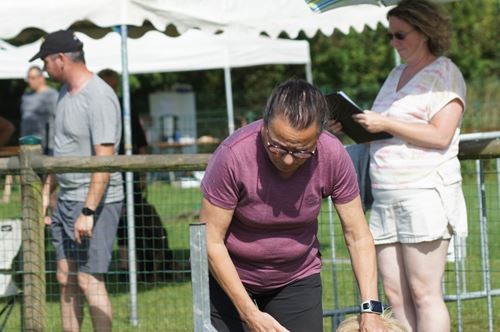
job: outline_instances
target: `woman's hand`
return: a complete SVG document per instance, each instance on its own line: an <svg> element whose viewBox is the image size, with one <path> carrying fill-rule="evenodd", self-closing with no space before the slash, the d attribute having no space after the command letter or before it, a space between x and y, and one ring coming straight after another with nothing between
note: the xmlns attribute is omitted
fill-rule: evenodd
<svg viewBox="0 0 500 332"><path fill-rule="evenodd" d="M388 330L385 326L383 321L380 315L371 313L364 313L366 314L361 314L360 321L360 328L359 330L363 332L387 332Z"/></svg>
<svg viewBox="0 0 500 332"><path fill-rule="evenodd" d="M341 123L340 122L333 119L330 119L326 124L326 125L325 129L332 133L332 134L337 135L341 133L343 128Z"/></svg>
<svg viewBox="0 0 500 332"><path fill-rule="evenodd" d="M387 118L373 111L366 110L362 113L353 115L353 119L366 129L369 133L376 133L386 131L387 122Z"/></svg>
<svg viewBox="0 0 500 332"><path fill-rule="evenodd" d="M276 321L272 316L267 313L263 312L259 310L256 310L251 317L247 317L245 320L251 332L290 332L288 330Z"/></svg>

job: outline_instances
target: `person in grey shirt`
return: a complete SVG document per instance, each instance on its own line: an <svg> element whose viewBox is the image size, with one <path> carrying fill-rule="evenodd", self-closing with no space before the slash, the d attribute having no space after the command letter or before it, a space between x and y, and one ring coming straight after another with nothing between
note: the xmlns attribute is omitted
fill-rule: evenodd
<svg viewBox="0 0 500 332"><path fill-rule="evenodd" d="M58 92L47 85L43 72L38 66L33 66L28 69L26 80L28 84L29 90L22 95L20 108L21 112L21 136L33 135L42 139L42 145L46 154L52 154L53 146L53 131L55 111L58 96Z"/></svg>
<svg viewBox="0 0 500 332"><path fill-rule="evenodd" d="M121 173L96 172L91 174L83 173L69 173L56 175L60 190L56 206L50 217L52 240L57 255L57 277L61 290L61 305L62 331L80 331L83 318L83 299L88 301L94 331L112 331L112 307L106 288L103 274L108 270L120 214L123 197ZM86 67L82 43L77 38L71 30L60 30L47 35L39 51L30 61L40 57L44 62L44 68L51 78L64 84L60 92L56 110L54 144L54 156L77 157L117 155L121 134L120 109L116 94L104 81ZM50 181L44 185L44 214L48 205Z"/></svg>

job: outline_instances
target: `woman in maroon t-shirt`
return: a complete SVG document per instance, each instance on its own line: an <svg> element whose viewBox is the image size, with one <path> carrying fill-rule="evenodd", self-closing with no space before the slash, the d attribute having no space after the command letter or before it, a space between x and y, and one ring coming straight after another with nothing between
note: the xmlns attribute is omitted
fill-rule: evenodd
<svg viewBox="0 0 500 332"><path fill-rule="evenodd" d="M267 104L263 119L241 128L223 142L212 157L202 183L203 199L200 220L207 224L207 246L210 269L211 322L218 331L322 331L322 316L319 242L317 236L318 223L317 219L323 198L331 197L340 216L363 301L377 301L377 280L374 245L361 206L356 178L351 161L341 143L332 135L322 131L327 109L325 99L319 90L303 80L289 80L275 89ZM382 332L382 324L378 315L362 314L361 326Z"/></svg>

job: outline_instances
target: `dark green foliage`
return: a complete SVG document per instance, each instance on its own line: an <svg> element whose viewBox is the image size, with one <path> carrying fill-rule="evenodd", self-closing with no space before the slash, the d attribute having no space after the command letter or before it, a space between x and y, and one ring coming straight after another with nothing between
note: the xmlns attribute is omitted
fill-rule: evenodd
<svg viewBox="0 0 500 332"><path fill-rule="evenodd" d="M360 34L353 32L347 35L336 33L329 37L318 34L311 42L314 78L316 84L321 87L324 92L342 90L346 92L362 106L369 107L387 74L394 64L392 49L388 45L385 39L385 28L380 26L375 30L366 29Z"/></svg>
<svg viewBox="0 0 500 332"><path fill-rule="evenodd" d="M451 4L449 12L451 15L453 23L453 41L450 56L462 70L466 79L474 81L483 79L487 77L497 77L500 73L500 60L499 62L500 47L499 10L500 6L497 0L483 0L481 1L463 1Z"/></svg>

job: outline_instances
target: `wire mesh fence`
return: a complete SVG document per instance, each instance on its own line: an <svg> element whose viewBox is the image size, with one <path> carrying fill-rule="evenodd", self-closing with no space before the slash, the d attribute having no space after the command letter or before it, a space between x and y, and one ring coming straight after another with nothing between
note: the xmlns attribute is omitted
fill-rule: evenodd
<svg viewBox="0 0 500 332"><path fill-rule="evenodd" d="M147 173L142 192L134 192L139 198L134 202L137 274L130 273L127 254L129 245L126 232L119 231L112 253L112 259L105 281L113 310L113 329L117 331L193 331L195 318L193 312L193 287L191 279L189 224L197 222L201 199L199 184L200 174L191 170L175 171L154 170ZM500 329L500 321L498 317L500 281L500 259L496 253L500 250L500 189L498 161L491 159L479 162L474 160L462 161L463 186L467 204L469 231L469 237L457 242L456 251L450 252L443 283L443 288L451 318L453 331L492 331ZM2 197L4 203L0 204L1 255L2 283L0 304L5 309L1 314L0 326L5 331L17 331L26 329L26 312L25 293L31 291L26 288L26 264L22 246L15 247L22 242L21 220L23 216L20 177L14 173L12 183L5 179L2 185L5 194L10 183L10 195ZM322 277L323 283L323 300L325 331L333 331L339 321L358 310L358 294L338 219L329 201L325 199L319 218L319 236L323 261ZM56 255L49 229L45 227L44 236L45 298L43 328L48 331L62 331L60 305L61 296L56 274ZM92 324L89 313L89 306L85 303L82 330L92 330ZM6 291L11 284L2 277L11 275L17 288ZM121 224L126 225L126 208L121 215ZM136 277L136 295L130 286Z"/></svg>
<svg viewBox="0 0 500 332"><path fill-rule="evenodd" d="M500 259L496 253L500 250L500 175L497 168L500 161L493 159L480 162L475 160L462 161L463 188L467 206L469 234L467 238L455 239L450 242L445 273L442 285L444 295L451 318L451 331L495 331L500 329L500 317L498 313L500 302ZM348 315L358 312L358 294L349 259L342 237L342 231L337 216L329 211L331 207L325 202L320 221L320 241L322 245L324 294L323 298L324 312L331 319L325 320L325 330L334 331L337 324ZM382 287L380 287L382 300L387 304ZM330 220L334 219L333 226Z"/></svg>
<svg viewBox="0 0 500 332"><path fill-rule="evenodd" d="M164 180L157 180L147 183L147 188L141 199L134 204L136 216L135 221L137 276L137 327L131 321L130 273L128 268L126 232L119 231L113 248L111 264L105 278L113 309L113 329L117 331L193 331L192 298L189 252L189 224L196 221L201 200L199 190L195 188L183 188L190 185L186 180L183 185L170 183ZM20 221L21 217L20 190L18 180L15 178L9 202L0 206L3 261L11 260L11 264L2 266L8 276L12 274L14 282L22 289L24 275L20 242L17 248L8 243L21 241ZM62 330L60 307L60 288L56 277L57 263L50 228L46 227L45 235L46 318L44 324L45 330L52 331ZM4 331L21 331L23 321L21 307L22 294L17 294L17 301L6 322ZM88 305L84 305L83 331L92 329ZM3 304L7 303L14 294L5 290ZM126 216L124 210L119 224L126 226ZM1 279L2 286L7 287L8 280ZM18 227L11 231L12 225Z"/></svg>

